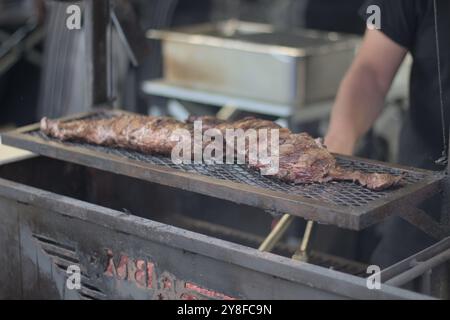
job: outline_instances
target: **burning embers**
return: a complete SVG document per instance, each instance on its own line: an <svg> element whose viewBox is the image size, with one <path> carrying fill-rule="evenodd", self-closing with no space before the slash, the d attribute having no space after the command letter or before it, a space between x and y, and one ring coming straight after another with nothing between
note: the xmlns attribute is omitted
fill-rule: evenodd
<svg viewBox="0 0 450 320"><path fill-rule="evenodd" d="M326 148L320 139L314 139L306 133L296 134L270 121L253 118L247 118L232 122L222 121L212 117L193 117L184 122L169 118L134 115L121 115L109 119L93 120L83 120L67 122L52 121L45 118L41 120L41 129L45 134L63 141L68 140L82 141L98 145L126 148L149 154L158 154L172 157L173 162L177 164L205 163L211 165L241 163L259 171L264 175L269 175L289 183L299 184L310 183L323 183L331 181L352 181L372 190L382 190L399 185L402 177L388 174L368 173L344 169L338 166L334 157Z"/></svg>

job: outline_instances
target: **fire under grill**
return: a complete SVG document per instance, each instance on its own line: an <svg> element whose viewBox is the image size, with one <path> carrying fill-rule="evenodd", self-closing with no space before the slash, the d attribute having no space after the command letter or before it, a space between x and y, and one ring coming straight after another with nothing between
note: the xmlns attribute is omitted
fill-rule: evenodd
<svg viewBox="0 0 450 320"><path fill-rule="evenodd" d="M404 176L402 187L385 191L372 191L351 182L333 182L322 184L294 185L268 177L261 176L259 172L252 170L243 165L208 165L204 164L176 165L167 157L150 155L123 149L91 145L86 143L66 142L62 143L49 138L39 131L39 125L37 124L10 133L4 134L2 138L4 144L22 148L38 154L133 177L164 185L191 191L231 201L261 208L265 210L282 214L286 213L322 223L331 224L348 229L359 230L379 222L392 214L396 214L396 210L404 205L415 205L439 191L443 174L434 172L402 167L353 157L336 157L340 166L371 173L387 173ZM118 113L114 112L102 111L65 118L66 121L85 118L109 117Z"/></svg>

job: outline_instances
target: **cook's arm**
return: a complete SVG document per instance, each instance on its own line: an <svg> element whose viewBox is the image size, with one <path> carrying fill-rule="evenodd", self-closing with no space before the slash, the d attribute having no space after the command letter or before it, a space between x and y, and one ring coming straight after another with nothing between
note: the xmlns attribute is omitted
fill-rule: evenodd
<svg viewBox="0 0 450 320"><path fill-rule="evenodd" d="M381 112L386 95L399 68L407 53L406 49L394 42L381 32L376 30L367 30L359 52L352 65L342 82L333 108L329 129L325 139L325 143L331 152L345 154L352 154L358 139L370 129Z"/></svg>

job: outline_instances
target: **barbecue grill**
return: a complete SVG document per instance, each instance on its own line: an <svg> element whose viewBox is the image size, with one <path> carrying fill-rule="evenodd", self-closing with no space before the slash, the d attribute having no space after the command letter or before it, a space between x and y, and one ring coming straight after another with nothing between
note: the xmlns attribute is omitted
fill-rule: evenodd
<svg viewBox="0 0 450 320"><path fill-rule="evenodd" d="M404 176L404 187L380 192L370 190L349 182L334 182L323 184L294 185L261 176L259 172L247 168L243 165L213 165L199 164L183 165L174 164L168 157L147 155L133 151L73 142L60 143L44 135L37 124L3 135L3 143L25 149L46 156L121 174L222 199L244 204L277 213L288 214L319 222L353 230L361 230L383 220L392 214L409 213L412 207L439 191L440 183L444 177L441 173L389 165L373 161L348 157L338 157L338 163L343 167L369 172L387 173ZM102 111L65 118L66 121L74 120L111 117L119 113L116 111Z"/></svg>
<svg viewBox="0 0 450 320"><path fill-rule="evenodd" d="M336 258L331 266L330 257L311 252L311 257L317 265L293 260L280 255L257 250L258 243L263 239L263 231L257 235L242 229L264 223L268 232L271 218L262 211L173 188L164 187L141 180L45 157L39 157L0 166L0 243L2 271L0 275L0 298L93 299L129 298L142 299L274 299L426 299L430 297L386 285L380 290L367 290L365 268ZM66 285L69 266L78 266L81 273L80 289L70 290ZM239 221L240 231L212 220L213 212L204 212L208 206L226 220ZM292 248L281 241L274 250L292 252Z"/></svg>
<svg viewBox="0 0 450 320"><path fill-rule="evenodd" d="M95 268L105 268L102 272L85 269L87 287L92 286L91 272L100 276L94 287L102 292L103 296L89 294L84 298L124 297L117 290L117 281L127 279L139 287L139 280L129 279L118 271L119 266L129 271L138 268L130 260L151 256L153 268L157 263L167 267L162 271L175 286L181 271L182 279L197 279L192 282L182 280L182 293L169 291L162 295L167 298L226 298L284 298L317 297L421 298L399 291L392 295L382 291L375 294L359 281L366 271L364 265L314 252L306 252L309 235L305 233L302 245L298 251L279 240L295 216L311 221L332 225L353 230L361 230L397 214L440 240L449 235L448 229L440 225L415 206L442 190L445 174L403 167L352 157L337 157L340 165L367 172L378 172L404 176L404 185L396 189L379 192L369 190L350 182L334 182L323 184L294 185L272 179L241 165L176 165L168 158L117 148L98 146L76 142L59 142L40 133L39 123L2 135L2 143L31 151L47 158L61 160L56 167L71 163L83 168L129 179L162 187L173 191L170 202L179 202L180 208L196 197L201 197L199 201L218 201L213 207L225 208L232 203L231 211L238 211L240 221L254 221L253 210L264 213L257 218L267 222L274 213L286 215L265 240L263 234L256 235L200 217L191 216L182 210L173 210L160 217L167 209L153 209L149 201L130 210L120 205L112 209L123 210L114 214L101 206L111 207L112 198L101 201L94 197L94 205L100 202L100 207L83 204L70 198L86 200L87 196L81 197L59 189L34 182L38 188L68 195L70 199L2 180L1 196L14 199L17 214L29 205L41 216L45 210L62 214L61 220L66 219L66 210L74 221L80 218L84 223L99 224L91 219L98 219L104 228L107 218L96 216L102 212L132 220L133 230L123 231L116 222L107 223L107 238L101 240L106 251L99 253L98 240L85 233L82 234L94 244L86 244L76 235L59 225L44 226L51 218L39 218L39 232L33 231L35 220L30 216L22 218L20 230L29 234L29 241L20 240L20 246L37 246L46 252L47 240L53 247L49 250L51 259L56 247L71 246L70 258L58 263L62 271L71 262L84 265L83 259L91 259L92 254L102 257L103 264L96 260ZM247 254L243 261L258 264L270 260L271 267L256 272L278 277L278 271L286 267L285 263L294 266L287 279L302 287L301 291L290 289L282 293L272 289L279 284L270 280L261 294L246 288L252 284L237 275L236 263L242 268L239 250L244 250ZM306 275L300 269L305 265L319 272L318 283L325 279L323 272L343 283L355 281L360 285L346 287L344 292L336 292L330 287L291 279ZM174 259L193 262L186 255L200 255L209 268L199 273L199 264L190 265L189 272L177 270L173 261L167 266L161 253L171 247L175 236L178 250L174 254ZM120 111L101 110L80 115L67 117L60 121L103 118L119 115ZM210 270L222 270L227 276L238 277L240 282L230 287L217 279L203 278ZM115 239L124 232L134 237L145 229L148 233L145 244L122 239L119 246ZM163 284L144 292L134 288L130 297L146 297L157 298ZM208 259L218 259L216 250L220 250L227 257L217 269ZM55 229L59 235L69 232L70 245L55 238ZM139 220L135 215L162 222L147 229L150 220ZM285 252L284 256L294 256L291 260L263 251ZM112 287L105 288L105 280L108 276L116 281ZM41 162L40 166L34 163L34 170L48 168L51 164ZM115 189L116 184L109 179L100 183ZM127 252L126 258L113 256L117 250ZM188 243L197 243L204 251L189 247ZM305 285L317 289L320 293L303 289ZM105 255L113 260L109 271ZM148 208L152 214L148 216L142 208ZM158 242L157 249L152 247L154 241ZM11 180L17 180L19 175L13 175ZM202 295L203 290L214 293ZM94 190L97 194L104 186ZM192 291L185 286L198 288ZM145 200L148 195L140 194ZM33 185L29 180L23 183ZM76 189L82 186L80 180ZM182 193L190 193L184 198ZM232 243L219 241L218 238ZM120 247L112 251L111 247ZM286 274L280 277L286 280Z"/></svg>
<svg viewBox="0 0 450 320"><path fill-rule="evenodd" d="M350 157L336 157L341 166L368 172L381 172L404 176L404 186L393 190L374 192L349 182L337 182L296 186L265 177L243 166L174 165L169 159L121 149L56 141L41 134L36 124L2 135L2 143L31 151L40 156L0 166L0 266L0 298L99 299L117 298L168 299L428 299L430 294L443 298L448 297L448 257L449 229L435 221L424 212L416 208L419 203L443 190L445 209L443 217L448 215L450 186L446 174L421 170ZM313 221L353 230L361 230L384 220L391 215L398 215L441 241L434 246L382 272L380 277L387 282L378 290L369 290L366 283L366 265L307 249ZM109 0L89 0L88 4L87 37L93 80L90 84L92 104L97 107L108 102L106 52L109 46L105 45ZM284 242L283 236L295 216L309 220L300 247ZM118 111L96 111L88 114L66 117L60 121L114 116ZM80 275L79 287L69 288L67 270L77 267ZM273 230L269 227L273 214L285 214ZM407 290L418 278L420 282L418 289L423 295ZM205 208L214 208L214 212L204 212Z"/></svg>

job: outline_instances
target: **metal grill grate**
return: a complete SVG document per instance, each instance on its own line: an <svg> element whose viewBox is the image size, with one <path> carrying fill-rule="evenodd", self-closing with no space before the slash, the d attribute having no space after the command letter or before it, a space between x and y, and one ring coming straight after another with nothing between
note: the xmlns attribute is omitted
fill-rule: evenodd
<svg viewBox="0 0 450 320"><path fill-rule="evenodd" d="M321 184L295 185L283 182L270 177L261 176L259 172L249 169L243 165L175 165L169 158L142 154L143 153L116 148L89 145L85 143L55 143L39 131L39 123L2 135L3 143L49 157L116 173L179 189L258 208L274 213L285 213L311 220L353 230L360 230L384 220L389 216L403 212L409 206L414 206L441 190L441 183L445 176L443 172L435 172L380 163L365 159L338 157L337 161L342 167L369 173L385 173L404 176L403 185L397 189L392 189L380 192L371 191L352 182L333 182ZM106 111L72 116L60 120L67 121L90 118L101 118L114 116L124 112Z"/></svg>
<svg viewBox="0 0 450 320"><path fill-rule="evenodd" d="M333 182L322 184L295 185L283 182L269 177L261 176L259 172L248 168L244 165L209 165L203 164L177 165L172 162L170 158L143 154L139 152L116 148L97 146L84 143L64 142L64 144L74 146L81 147L96 151L139 161L171 168L185 172L198 174L218 179L240 183L292 195L299 195L311 199L326 203L344 207L360 207L365 206L376 200L381 199L389 194L390 190L379 192L369 190L354 183L348 182ZM364 172L377 173L387 173L395 175L404 175L404 186L413 184L422 180L426 175L419 173L399 170L385 166L366 162L358 160L338 159L338 163L343 167ZM52 140L39 131L30 132L30 134L46 140Z"/></svg>

